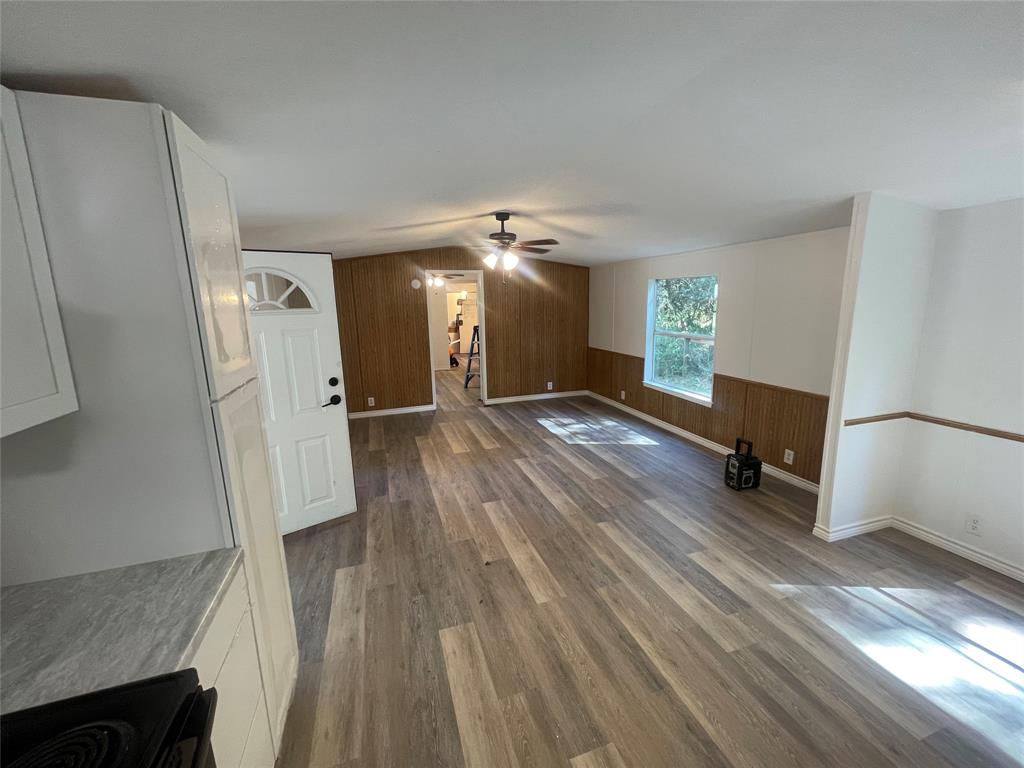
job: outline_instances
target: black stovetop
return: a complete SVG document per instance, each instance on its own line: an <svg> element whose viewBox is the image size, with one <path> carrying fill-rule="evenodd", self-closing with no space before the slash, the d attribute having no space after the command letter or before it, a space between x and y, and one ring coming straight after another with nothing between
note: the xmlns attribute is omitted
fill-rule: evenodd
<svg viewBox="0 0 1024 768"><path fill-rule="evenodd" d="M0 718L0 735L3 745L0 763L5 768L153 768L167 764L201 691L195 670L190 669L123 685L7 714Z"/></svg>

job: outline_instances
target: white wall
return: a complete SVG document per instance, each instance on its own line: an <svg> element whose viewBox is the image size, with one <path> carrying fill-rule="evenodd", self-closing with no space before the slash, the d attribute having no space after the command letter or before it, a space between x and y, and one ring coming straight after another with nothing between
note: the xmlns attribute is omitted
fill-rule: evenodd
<svg viewBox="0 0 1024 768"><path fill-rule="evenodd" d="M428 324L430 336L430 347L432 359L433 370L449 370L448 343L448 306L446 289L427 287L428 305Z"/></svg>
<svg viewBox="0 0 1024 768"><path fill-rule="evenodd" d="M715 372L820 394L829 393L847 243L849 229L841 228L659 257L620 262L590 269L590 345L643 358L645 352L646 311L648 287L650 279L685 276L716 275L720 284L715 357Z"/></svg>
<svg viewBox="0 0 1024 768"><path fill-rule="evenodd" d="M920 340L912 410L956 420L1024 433L1024 254L1024 201L1018 200L940 213L927 309Z"/></svg>
<svg viewBox="0 0 1024 768"><path fill-rule="evenodd" d="M1019 433L1024 431L1024 201L1019 200L939 213L872 193L859 223L856 212L851 245L856 251L856 229L864 227L858 267L851 275L852 314L845 377L837 380L831 401L845 419L906 411ZM825 460L817 533L835 539L892 522L908 531L1009 573L1024 575L1024 444L919 421L904 419L835 429L834 464ZM967 515L982 515L980 536L966 533Z"/></svg>
<svg viewBox="0 0 1024 768"><path fill-rule="evenodd" d="M18 92L18 99L80 410L2 439L2 580L4 585L57 577L213 549L225 545L218 499L224 492L215 485L205 433L204 398L197 381L177 264L185 255L175 244L181 224L168 208L170 168L166 142L149 105Z"/></svg>
<svg viewBox="0 0 1024 768"><path fill-rule="evenodd" d="M940 213L925 318L920 339L910 411L1024 434L1024 199ZM1024 444L921 422L908 422L904 466L909 485L903 515L910 521L936 534L1024 569ZM967 514L981 514L981 536L966 533Z"/></svg>
<svg viewBox="0 0 1024 768"><path fill-rule="evenodd" d="M930 267L934 243L937 214L930 209L872 193L865 204L854 209L862 218L853 225L861 228L859 270L852 276L857 282L847 345L839 341L836 347L848 349L844 381L839 381L831 394L831 407L838 410L840 421L908 410L917 356L917 346L924 320ZM831 483L831 502L827 526L832 532L895 514L896 494L902 480L899 471L905 430L903 422L881 422L838 430L829 437L838 441L831 451L836 457Z"/></svg>

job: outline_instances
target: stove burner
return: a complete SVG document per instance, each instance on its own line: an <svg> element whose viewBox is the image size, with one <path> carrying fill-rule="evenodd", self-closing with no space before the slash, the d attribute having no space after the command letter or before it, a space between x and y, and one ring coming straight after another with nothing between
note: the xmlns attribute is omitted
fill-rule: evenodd
<svg viewBox="0 0 1024 768"><path fill-rule="evenodd" d="M125 765L124 758L135 735L135 729L126 722L119 720L110 720L91 723L65 731L38 745L12 762L9 768L118 768Z"/></svg>

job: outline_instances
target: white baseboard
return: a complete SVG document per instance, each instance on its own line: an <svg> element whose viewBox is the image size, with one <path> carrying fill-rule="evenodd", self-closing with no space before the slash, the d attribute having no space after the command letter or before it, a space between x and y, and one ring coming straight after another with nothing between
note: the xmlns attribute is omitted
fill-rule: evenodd
<svg viewBox="0 0 1024 768"><path fill-rule="evenodd" d="M891 527L893 520L892 516L883 516L856 523L850 524L833 528L827 528L819 524L814 525L813 534L817 537L829 542L833 542L881 529Z"/></svg>
<svg viewBox="0 0 1024 768"><path fill-rule="evenodd" d="M956 540L919 524L896 516L885 516L829 529L816 523L813 531L814 535L829 542L833 542L870 532L890 527L901 531L1014 579L1024 582L1024 569L1014 564Z"/></svg>
<svg viewBox="0 0 1024 768"><path fill-rule="evenodd" d="M380 416L386 416L412 413L432 411L436 410L436 404L428 404L424 405L387 409L349 413L347 417L351 420Z"/></svg>
<svg viewBox="0 0 1024 768"><path fill-rule="evenodd" d="M548 392L537 394L504 397L498 398L489 398L482 401L486 405L490 405L549 399L560 398L583 396L590 394L587 390L578 390L577 391L555 392Z"/></svg>
<svg viewBox="0 0 1024 768"><path fill-rule="evenodd" d="M819 485L810 481L769 464L762 463L762 470L764 473L775 477L793 485L815 494L819 493ZM726 448L727 452L732 452L732 449Z"/></svg>
<svg viewBox="0 0 1024 768"><path fill-rule="evenodd" d="M722 455L731 453L732 449L690 432L619 402L594 392L590 391L584 393L599 401L617 408L660 428ZM775 477L793 485L813 493L818 494L818 485L807 480L768 464L762 463L762 469L764 473Z"/></svg>
<svg viewBox="0 0 1024 768"><path fill-rule="evenodd" d="M991 569L1016 580L1024 582L1024 569L1010 562L968 545L914 522L895 516L892 520L892 527L946 550Z"/></svg>

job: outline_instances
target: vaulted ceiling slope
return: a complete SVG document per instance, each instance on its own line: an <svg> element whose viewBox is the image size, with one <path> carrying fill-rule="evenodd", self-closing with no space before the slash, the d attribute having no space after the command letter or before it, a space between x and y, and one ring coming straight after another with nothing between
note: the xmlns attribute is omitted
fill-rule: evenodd
<svg viewBox="0 0 1024 768"><path fill-rule="evenodd" d="M7 2L2 4L2 68L5 83L14 87L158 101L174 111L221 152L234 183L244 243L251 247L331 250L339 257L475 241L494 229L493 220L466 218L502 207L524 213L511 227L523 240L553 236L563 242L549 257L592 264L847 225L851 194L878 189L942 209L1022 196L1024 108L1024 3L437 3Z"/></svg>

